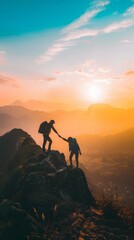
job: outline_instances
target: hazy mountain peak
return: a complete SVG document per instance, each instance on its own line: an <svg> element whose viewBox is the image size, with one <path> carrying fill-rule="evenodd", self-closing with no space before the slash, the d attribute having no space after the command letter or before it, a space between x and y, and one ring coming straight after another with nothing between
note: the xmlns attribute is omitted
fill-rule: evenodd
<svg viewBox="0 0 134 240"><path fill-rule="evenodd" d="M25 102L23 102L19 100L14 101L11 105L12 106L22 106L29 109L34 110L47 111L49 112L59 110L63 110L70 111L78 108L74 105L62 102L52 102L48 100L39 100L31 99Z"/></svg>
<svg viewBox="0 0 134 240"><path fill-rule="evenodd" d="M22 101L18 100L17 100L13 102L9 105L14 106L15 105L16 106L20 106L24 103Z"/></svg>
<svg viewBox="0 0 134 240"><path fill-rule="evenodd" d="M112 105L103 103L95 103L97 104L93 104L89 106L88 110L93 109L101 109L105 110L110 109L114 109L114 107Z"/></svg>

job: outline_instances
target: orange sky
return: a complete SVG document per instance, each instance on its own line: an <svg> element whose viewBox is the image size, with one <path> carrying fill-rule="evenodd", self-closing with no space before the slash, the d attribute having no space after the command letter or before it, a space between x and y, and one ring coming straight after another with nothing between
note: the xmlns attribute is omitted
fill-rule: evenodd
<svg viewBox="0 0 134 240"><path fill-rule="evenodd" d="M91 104L96 102L101 103L107 103L111 104L115 106L124 107L134 107L134 100L133 96L134 88L134 80L133 82L134 75L134 71L129 71L119 76L115 77L110 77L111 73L108 73L106 78L99 77L95 78L92 82L89 82L85 79L82 80L80 79L77 80L77 85L71 76L71 72L68 79L66 75L69 73L63 73L62 79L64 76L66 80L53 80L48 84L41 81L40 83L28 81L26 85L16 78L11 79L4 75L0 77L6 80L3 84L0 85L1 96L0 101L0 105L9 104L14 101L18 99L22 101L26 101L30 99L54 101L58 102L62 102L72 104L79 107L86 107ZM78 73L73 73L74 75Z"/></svg>

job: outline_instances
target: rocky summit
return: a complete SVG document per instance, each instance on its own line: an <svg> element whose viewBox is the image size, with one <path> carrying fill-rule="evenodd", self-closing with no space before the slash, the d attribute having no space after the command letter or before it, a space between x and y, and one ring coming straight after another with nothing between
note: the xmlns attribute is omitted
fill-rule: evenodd
<svg viewBox="0 0 134 240"><path fill-rule="evenodd" d="M27 133L20 129L13 129L12 131L0 137L0 166L1 170L0 193L0 239L5 240L65 240L112 240L116 239L123 240L133 239L132 233L123 219L110 208L110 206L101 206L97 205L87 183L86 177L83 171L79 168L67 165L64 154L53 150L43 154L41 149Z"/></svg>

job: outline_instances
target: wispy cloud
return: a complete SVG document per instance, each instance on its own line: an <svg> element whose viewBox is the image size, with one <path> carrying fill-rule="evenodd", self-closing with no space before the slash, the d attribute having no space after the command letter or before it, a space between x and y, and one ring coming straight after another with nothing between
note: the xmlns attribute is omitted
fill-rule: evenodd
<svg viewBox="0 0 134 240"><path fill-rule="evenodd" d="M104 28L100 29L95 29L89 30L91 29L85 29L77 30L68 34L64 39L64 41L69 41L79 39L85 37L91 37L96 36L100 34L104 34L104 33L106 34L116 31L120 30L124 28L127 28L134 25L134 20L132 19L128 19L126 20L121 20L123 21L113 23L109 25Z"/></svg>
<svg viewBox="0 0 134 240"><path fill-rule="evenodd" d="M119 42L121 43L126 43L124 44L134 43L134 39L130 40L131 39L124 39Z"/></svg>
<svg viewBox="0 0 134 240"><path fill-rule="evenodd" d="M39 63L46 62L52 59L52 57L56 56L57 55L61 52L68 48L68 47L73 46L76 44L74 43L69 41L67 42L60 40L62 41L58 41L54 44L48 49L46 54L39 57L40 58L36 61Z"/></svg>
<svg viewBox="0 0 134 240"><path fill-rule="evenodd" d="M83 29L79 30L77 30L68 34L64 39L64 41L66 41L75 40L83 37L87 37L88 36L89 37L98 35L99 31L97 30Z"/></svg>
<svg viewBox="0 0 134 240"><path fill-rule="evenodd" d="M110 78L104 78L100 79L95 79L94 82L99 83L103 83L108 85L111 84L111 80L113 79Z"/></svg>
<svg viewBox="0 0 134 240"><path fill-rule="evenodd" d="M38 58L37 63L44 63L50 61L55 56L72 46L76 45L76 40L86 37L93 37L102 34L107 34L111 33L115 31L119 31L126 28L130 27L134 25L133 12L133 7L130 8L126 10L126 12L122 15L123 19L125 15L126 18L117 22L114 22L100 29L93 29L87 28L87 24L89 24L90 20L94 17L99 13L103 11L110 2L111 1L107 1L101 0L103 1L94 1L94 5L90 6L89 10L87 11L77 19L62 30L60 34L63 36L51 46L47 51L47 52Z"/></svg>
<svg viewBox="0 0 134 240"><path fill-rule="evenodd" d="M133 6L129 8L128 8L126 12L125 11L124 16L134 16L134 6Z"/></svg>
<svg viewBox="0 0 134 240"><path fill-rule="evenodd" d="M96 69L95 69L97 65L96 66L96 61L93 59L89 59L83 62L83 63L76 66L74 67L76 68L71 71L59 71L55 72L55 75L60 77L65 76L72 76L76 75L81 77L85 77L89 78L97 76L96 75Z"/></svg>
<svg viewBox="0 0 134 240"><path fill-rule="evenodd" d="M103 73L107 73L111 71L110 70L109 68L100 67L98 68L99 72Z"/></svg>
<svg viewBox="0 0 134 240"><path fill-rule="evenodd" d="M42 79L42 81L50 82L54 82L58 80L58 78L54 77L45 77L45 75Z"/></svg>
<svg viewBox="0 0 134 240"><path fill-rule="evenodd" d="M70 25L63 29L62 33L64 34L69 32L71 31L75 31L73 30L78 29L83 26L84 26L89 22L91 18L95 17L98 13L102 11L102 9L93 9L95 10L88 11L84 14L77 20L70 24Z"/></svg>
<svg viewBox="0 0 134 240"><path fill-rule="evenodd" d="M104 7L110 3L110 1L106 1L102 0L104 1L94 1L93 6L87 11L77 19L62 30L62 33L67 33L71 31L74 31L75 29L79 29L79 28L84 26L94 17L100 12L104 10Z"/></svg>
<svg viewBox="0 0 134 240"><path fill-rule="evenodd" d="M92 78L96 76L96 73L94 71L90 71L89 69L89 71L78 69L77 70L69 71L65 71L60 73L56 73L56 75L61 76L72 76L76 75L80 77L84 77L90 79L88 78Z"/></svg>
<svg viewBox="0 0 134 240"><path fill-rule="evenodd" d="M134 70L133 70L126 72L126 74L124 75L129 76L134 76Z"/></svg>
<svg viewBox="0 0 134 240"><path fill-rule="evenodd" d="M134 20L132 19L125 19L127 20L123 20L119 22L113 23L103 29L102 32L107 33L111 33L111 32L119 30L125 28L129 27L134 25Z"/></svg>
<svg viewBox="0 0 134 240"><path fill-rule="evenodd" d="M46 79L46 81L53 82L53 81L57 81L59 79L54 77L50 77Z"/></svg>
<svg viewBox="0 0 134 240"><path fill-rule="evenodd" d="M17 79L11 77L4 74L1 74L0 72L0 85L13 87L18 88L19 86Z"/></svg>
<svg viewBox="0 0 134 240"><path fill-rule="evenodd" d="M101 1L96 0L95 2L94 0L94 4L98 7L103 7L109 4L111 2L108 0L99 0Z"/></svg>
<svg viewBox="0 0 134 240"><path fill-rule="evenodd" d="M68 47L73 46L77 43L74 42L75 39L78 39L82 37L90 36L94 36L98 34L98 31L94 30L86 29L81 29L81 27L83 27L87 25L91 19L97 15L97 14L105 9L105 6L109 4L111 2L107 0L102 0L100 1L94 1L94 5L91 6L86 12L73 22L64 28L62 29L60 33L62 37L57 41L48 49L46 53L41 55L36 61L38 63L44 63L51 60L53 57L57 55L61 52L67 49Z"/></svg>
<svg viewBox="0 0 134 240"><path fill-rule="evenodd" d="M59 80L58 75L59 74L54 73L56 74L54 74L51 76L45 74L41 74L36 77L35 80L32 81L40 83L48 82L52 83L53 82L57 82Z"/></svg>
<svg viewBox="0 0 134 240"><path fill-rule="evenodd" d="M90 59L88 60L87 60L81 64L77 65L74 70L70 71L61 71L63 72L59 71L55 72L55 76L56 75L60 77L65 76L72 76L77 75L79 77L83 77L80 79L86 80L84 81L91 79L95 79L101 76L105 75L110 72L110 69L108 67L104 66L99 67L94 59Z"/></svg>

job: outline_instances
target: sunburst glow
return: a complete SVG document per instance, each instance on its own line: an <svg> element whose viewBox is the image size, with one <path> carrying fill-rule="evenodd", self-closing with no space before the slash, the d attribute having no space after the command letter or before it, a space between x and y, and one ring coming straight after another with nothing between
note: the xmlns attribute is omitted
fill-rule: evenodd
<svg viewBox="0 0 134 240"><path fill-rule="evenodd" d="M92 102L100 102L103 98L103 94L102 90L99 86L95 85L93 85L91 86L84 91L84 95L86 99L91 101Z"/></svg>

